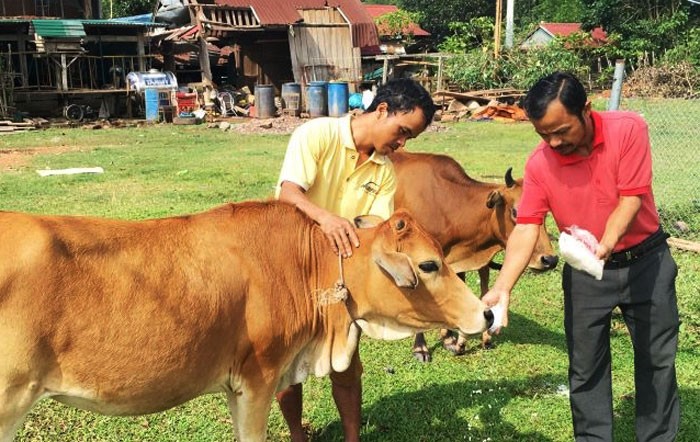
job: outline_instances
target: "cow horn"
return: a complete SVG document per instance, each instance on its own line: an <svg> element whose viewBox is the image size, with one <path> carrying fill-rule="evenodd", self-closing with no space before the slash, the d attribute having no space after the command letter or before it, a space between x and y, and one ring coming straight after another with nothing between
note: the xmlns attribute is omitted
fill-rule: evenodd
<svg viewBox="0 0 700 442"><path fill-rule="evenodd" d="M509 188L513 187L516 183L512 176L512 167L509 167L506 172L505 177L505 182L508 188Z"/></svg>
<svg viewBox="0 0 700 442"><path fill-rule="evenodd" d="M402 253L383 250L379 250L374 252L374 261L393 278L398 287L415 289L418 284L418 278L415 272L408 256Z"/></svg>

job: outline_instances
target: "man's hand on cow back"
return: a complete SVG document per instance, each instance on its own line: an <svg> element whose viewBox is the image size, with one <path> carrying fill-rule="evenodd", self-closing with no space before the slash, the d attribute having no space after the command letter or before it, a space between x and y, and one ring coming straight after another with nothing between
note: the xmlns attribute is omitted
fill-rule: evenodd
<svg viewBox="0 0 700 442"><path fill-rule="evenodd" d="M352 223L346 219L328 212L318 219L318 223L328 239L331 246L336 253L340 253L345 258L352 256L352 247L359 247L359 238Z"/></svg>
<svg viewBox="0 0 700 442"><path fill-rule="evenodd" d="M499 334L502 328L508 326L508 313L510 298L510 292L504 289L500 289L497 287L493 287L484 295L483 295L481 299L484 304L493 309L497 306L500 310L501 319L500 320L500 325L498 325L494 328L489 330L489 334ZM497 317L495 321L499 321Z"/></svg>

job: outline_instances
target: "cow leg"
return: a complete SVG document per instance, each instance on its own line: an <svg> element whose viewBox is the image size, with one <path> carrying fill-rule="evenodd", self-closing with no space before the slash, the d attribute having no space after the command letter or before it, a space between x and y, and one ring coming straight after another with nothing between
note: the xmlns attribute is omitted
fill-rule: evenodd
<svg viewBox="0 0 700 442"><path fill-rule="evenodd" d="M41 397L41 389L39 383L30 381L23 382L12 381L6 377L0 379L0 442L11 442L22 423L24 418L31 408Z"/></svg>
<svg viewBox="0 0 700 442"><path fill-rule="evenodd" d="M283 416L290 430L291 442L306 442L308 439L302 423L303 399L303 384L299 384L291 385L285 389L277 393L276 397Z"/></svg>
<svg viewBox="0 0 700 442"><path fill-rule="evenodd" d="M427 346L425 338L424 333L416 333L412 353L415 359L421 362L431 362L431 355Z"/></svg>
<svg viewBox="0 0 700 442"><path fill-rule="evenodd" d="M479 279L480 283L481 296L485 295L489 291L489 286L490 270L488 264L478 270ZM491 340L491 336L487 330L482 333L482 339L481 343L483 349L490 349L493 345Z"/></svg>
<svg viewBox="0 0 700 442"><path fill-rule="evenodd" d="M440 337L443 347L448 351L452 353L456 356L462 355L466 353L466 337L452 330L444 329L440 329ZM466 280L466 272L458 272L457 275L464 283Z"/></svg>
<svg viewBox="0 0 700 442"><path fill-rule="evenodd" d="M233 425L234 434L237 441L265 442L267 439L267 424L272 403L274 396L274 387L269 385L263 384L260 379L256 382L251 382L244 388L240 391L232 392L227 392L228 403ZM251 388L252 384L256 387Z"/></svg>

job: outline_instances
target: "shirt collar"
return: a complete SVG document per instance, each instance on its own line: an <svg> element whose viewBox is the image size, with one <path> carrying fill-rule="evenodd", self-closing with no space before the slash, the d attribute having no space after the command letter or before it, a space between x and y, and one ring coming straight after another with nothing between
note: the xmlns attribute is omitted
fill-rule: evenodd
<svg viewBox="0 0 700 442"><path fill-rule="evenodd" d="M568 165L587 160L596 149L602 148L604 144L603 127L602 119L599 113L591 110L591 116L593 124L594 136L592 142L592 152L587 156L583 156L576 154L566 155L562 155L548 145L548 151L551 152L561 165Z"/></svg>
<svg viewBox="0 0 700 442"><path fill-rule="evenodd" d="M341 124L341 128L340 132L341 140L342 144L345 149L349 149L358 152L352 135L351 122L353 117L352 115L348 115L342 118L344 120ZM370 156L369 160L377 164L382 165L386 163L387 159L385 155L378 154L375 150Z"/></svg>

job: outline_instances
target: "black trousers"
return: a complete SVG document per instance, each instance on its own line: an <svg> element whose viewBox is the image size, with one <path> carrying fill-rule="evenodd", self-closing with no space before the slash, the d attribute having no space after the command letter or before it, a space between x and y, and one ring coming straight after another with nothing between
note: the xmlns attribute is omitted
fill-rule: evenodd
<svg viewBox="0 0 700 442"><path fill-rule="evenodd" d="M675 285L677 267L665 243L625 267L605 270L601 281L565 265L563 273L563 287L565 298L565 327L569 359L570 402L576 441L613 441L613 424L610 337L612 309L619 307L631 336L634 352L634 363L636 398L636 441L674 441L678 430L680 415L675 366L679 325Z"/></svg>

